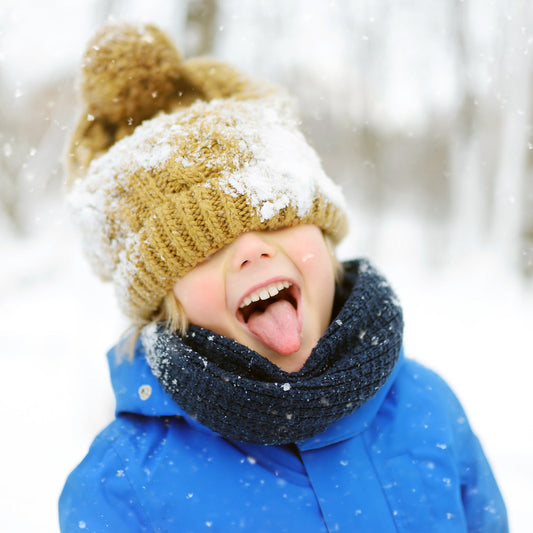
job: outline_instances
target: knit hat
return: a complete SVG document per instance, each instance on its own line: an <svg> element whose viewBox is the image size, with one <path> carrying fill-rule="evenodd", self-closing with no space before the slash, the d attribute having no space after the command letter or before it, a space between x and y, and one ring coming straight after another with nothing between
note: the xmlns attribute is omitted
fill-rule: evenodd
<svg viewBox="0 0 533 533"><path fill-rule="evenodd" d="M340 190L323 172L318 157L302 136L290 100L281 89L248 78L224 63L202 58L183 61L167 36L155 27L114 23L103 27L89 44L82 67L81 82L85 108L69 147L69 198L75 221L81 229L84 249L94 270L103 280L113 280L120 307L131 318L149 320L176 281L202 261L244 232L260 230L273 230L305 223L316 224L337 243L344 235L347 227Z"/></svg>

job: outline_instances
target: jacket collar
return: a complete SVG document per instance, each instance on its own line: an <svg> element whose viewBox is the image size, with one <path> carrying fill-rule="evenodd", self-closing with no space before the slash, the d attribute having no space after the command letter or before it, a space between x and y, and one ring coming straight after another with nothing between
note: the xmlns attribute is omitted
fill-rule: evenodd
<svg viewBox="0 0 533 533"><path fill-rule="evenodd" d="M121 358L117 353L116 347L108 352L108 360L112 383L116 399L116 415L128 413L150 416L163 417L180 416L197 429L210 434L215 433L185 413L172 399L169 394L165 392L146 361L143 345L138 341L133 359ZM298 444L300 450L305 451L320 448L354 437L366 429L371 423L386 397L404 360L403 348L399 359L390 377L377 393L360 408L334 423L322 433Z"/></svg>

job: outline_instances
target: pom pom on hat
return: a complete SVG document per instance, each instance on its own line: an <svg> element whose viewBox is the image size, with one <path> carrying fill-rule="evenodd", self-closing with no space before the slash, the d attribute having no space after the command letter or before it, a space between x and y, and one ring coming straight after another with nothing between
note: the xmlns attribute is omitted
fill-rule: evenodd
<svg viewBox="0 0 533 533"><path fill-rule="evenodd" d="M189 106L197 100L210 100L218 98L250 99L267 98L284 94L279 88L251 79L227 64L208 58L194 58L184 61L168 36L155 26L116 21L108 23L100 29L89 43L83 59L80 80L80 90L84 109L70 143L67 162L69 182L84 175L90 162L122 138L131 134L142 121L151 118L161 111L169 112L178 108Z"/></svg>
<svg viewBox="0 0 533 533"><path fill-rule="evenodd" d="M204 58L179 62L179 54L168 52L168 39L156 29L114 25L103 29L90 45L96 55L87 51L84 72L88 110L98 101L99 113L89 118L84 113L71 141L71 182L69 196L74 218L81 230L85 251L94 270L103 280L112 280L121 309L132 319L150 320L176 281L206 258L247 231L273 230L305 223L317 225L337 243L348 230L343 198L338 187L326 176L313 149L306 143L286 94L278 88L250 79L228 65ZM155 86L164 87L151 116L142 98ZM110 56L106 46L124 55L105 72ZM129 114L146 119L136 126L119 124ZM92 77L99 78L104 85L117 79L117 88L99 90ZM144 53L143 34L153 50ZM175 59L156 61L145 58L168 57ZM119 101L130 96L132 101L121 106ZM161 74L160 64L172 76ZM167 85L163 78L175 80Z"/></svg>
<svg viewBox="0 0 533 533"><path fill-rule="evenodd" d="M179 53L167 36L155 26L128 25L117 23L110 23L99 31L89 43L82 66L81 91L89 112L94 118L102 118L115 123L129 121L137 124L159 111L168 107L175 94L180 75L181 61Z"/></svg>

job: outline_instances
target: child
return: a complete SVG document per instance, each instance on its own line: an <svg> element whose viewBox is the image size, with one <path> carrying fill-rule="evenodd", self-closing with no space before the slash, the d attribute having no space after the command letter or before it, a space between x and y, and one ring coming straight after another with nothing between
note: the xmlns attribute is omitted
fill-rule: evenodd
<svg viewBox="0 0 533 533"><path fill-rule="evenodd" d="M347 231L342 194L324 174L317 157L300 133L288 99L281 90L252 81L224 64L205 59L182 61L167 37L154 27L113 24L102 29L91 43L84 59L82 86L86 109L72 140L70 154L70 198L91 264L101 277L113 281L119 303L141 333L130 357L117 347L108 356L117 403L116 418L95 440L84 460L69 476L59 502L61 531L166 532L236 531L264 532L416 532L507 532L505 507L487 461L458 401L439 377L402 355L402 310L388 283L366 259L339 265L331 250Z"/></svg>

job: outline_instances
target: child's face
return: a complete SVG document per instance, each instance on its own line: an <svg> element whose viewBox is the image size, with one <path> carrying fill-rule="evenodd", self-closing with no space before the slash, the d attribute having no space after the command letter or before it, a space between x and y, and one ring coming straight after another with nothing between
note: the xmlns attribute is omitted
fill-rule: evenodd
<svg viewBox="0 0 533 533"><path fill-rule="evenodd" d="M201 263L175 283L174 293L183 306L189 322L230 338L256 351L285 371L292 372L299 370L308 358L312 349L328 327L331 316L334 294L334 269L331 256L320 229L312 225L300 225L280 230L245 233Z"/></svg>

